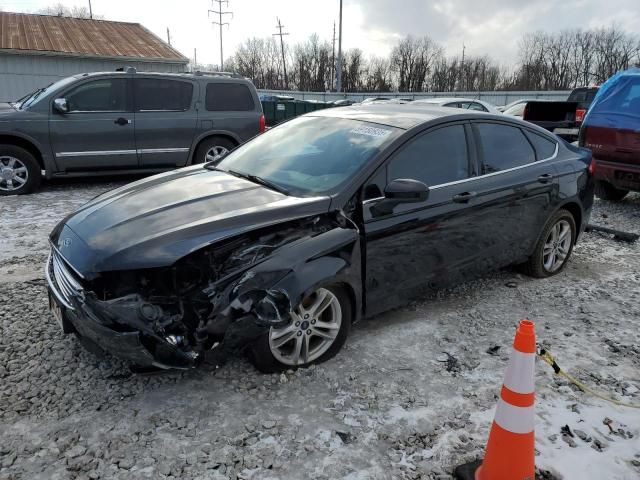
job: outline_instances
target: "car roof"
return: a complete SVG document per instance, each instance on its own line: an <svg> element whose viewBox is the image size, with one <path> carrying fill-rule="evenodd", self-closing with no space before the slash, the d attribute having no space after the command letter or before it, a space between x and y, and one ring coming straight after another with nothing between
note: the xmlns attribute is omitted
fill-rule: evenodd
<svg viewBox="0 0 640 480"><path fill-rule="evenodd" d="M359 104L347 107L340 107L316 111L306 115L307 116L343 118L376 123L403 129L408 129L427 122L445 117L464 119L484 116L503 119L497 115L481 112L455 109L411 102L406 104L394 103L364 104Z"/></svg>
<svg viewBox="0 0 640 480"><path fill-rule="evenodd" d="M482 103L482 101L475 99L466 98L460 97L437 97L433 98L421 99L416 99L415 102L426 103L432 103L436 104L454 102L477 102Z"/></svg>

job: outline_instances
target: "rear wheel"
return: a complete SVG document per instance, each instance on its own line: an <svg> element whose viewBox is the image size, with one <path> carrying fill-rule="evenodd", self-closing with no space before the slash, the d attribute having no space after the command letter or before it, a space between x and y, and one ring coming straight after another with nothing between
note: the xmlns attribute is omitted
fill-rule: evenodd
<svg viewBox="0 0 640 480"><path fill-rule="evenodd" d="M29 193L37 188L41 181L41 169L38 163L32 154L25 150L19 147L11 145L0 146L0 195L17 195Z"/></svg>
<svg viewBox="0 0 640 480"><path fill-rule="evenodd" d="M208 139L205 139L198 147L195 153L192 163L195 164L204 163L217 160L235 148L237 146L232 141L223 137L215 136Z"/></svg>
<svg viewBox="0 0 640 480"><path fill-rule="evenodd" d="M559 273L565 268L572 252L576 237L576 226L575 221L571 213L566 210L560 210L549 219L544 228L533 254L524 266L525 273L533 277L542 278L548 277Z"/></svg>
<svg viewBox="0 0 640 480"><path fill-rule="evenodd" d="M604 181L596 181L595 188L595 194L600 198L606 200L615 201L619 201L623 199L629 192L629 190L621 189L615 187L608 182Z"/></svg>
<svg viewBox="0 0 640 480"><path fill-rule="evenodd" d="M265 373L277 372L292 368L305 367L315 363L321 363L335 356L344 344L350 330L352 317L351 302L342 288L335 286L319 287L295 308L288 323L282 327L272 328L254 343L250 351L250 357L256 368Z"/></svg>

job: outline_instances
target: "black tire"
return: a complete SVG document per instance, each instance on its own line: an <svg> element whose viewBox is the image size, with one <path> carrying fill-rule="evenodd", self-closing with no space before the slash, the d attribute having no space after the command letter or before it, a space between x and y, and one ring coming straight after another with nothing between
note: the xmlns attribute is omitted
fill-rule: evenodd
<svg viewBox="0 0 640 480"><path fill-rule="evenodd" d="M269 331L257 339L250 347L248 351L249 359L258 370L263 373L276 373L285 371L291 369L304 368L314 364L323 363L336 355L341 349L345 343L350 332L353 316L352 305L349 296L342 287L334 285L329 285L321 287L331 292L337 297L340 307L342 315L342 319L339 331L330 347L318 358L309 362L295 366L279 362L274 355L271 350L269 343Z"/></svg>
<svg viewBox="0 0 640 480"><path fill-rule="evenodd" d="M16 188L15 186L19 180L11 179L12 187L5 181L0 173L0 195L18 195L30 193L38 188L42 179L41 168L34 156L26 150L20 147L12 145L0 145L0 169L7 166L3 164L9 161L2 158L10 157L17 160L23 164L26 169L26 180L23 184ZM22 175L19 177L22 179Z"/></svg>
<svg viewBox="0 0 640 480"><path fill-rule="evenodd" d="M576 238L577 230L574 218L572 214L566 210L562 209L557 212L548 220L543 229L535 248L534 252L526 263L522 266L525 274L537 278L546 278L560 273L566 266L571 256ZM569 225L571 229L571 236L569 249L565 259L561 266L556 270L550 271L544 265L544 248L552 229L555 225L565 220Z"/></svg>
<svg viewBox="0 0 640 480"><path fill-rule="evenodd" d="M211 160L207 160L207 153L212 149L218 147L223 148L229 152L233 150L237 146L234 142L227 138L218 136L214 136L204 140L197 148L192 161L192 164L200 164Z"/></svg>
<svg viewBox="0 0 640 480"><path fill-rule="evenodd" d="M615 187L608 182L604 181L596 181L595 186L595 195L604 200L615 201L619 201L623 199L629 192L629 190L621 189Z"/></svg>

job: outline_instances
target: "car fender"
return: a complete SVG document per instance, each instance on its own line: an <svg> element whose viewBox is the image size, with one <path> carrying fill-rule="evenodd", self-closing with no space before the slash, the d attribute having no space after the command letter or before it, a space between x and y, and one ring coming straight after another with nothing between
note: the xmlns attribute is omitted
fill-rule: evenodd
<svg viewBox="0 0 640 480"><path fill-rule="evenodd" d="M42 159L47 178L50 178L51 174L56 171L56 166L51 155L49 154L49 150L43 146L43 144L34 137L19 130L4 130L0 129L0 136L15 137L20 139L33 145L34 148L39 152Z"/></svg>

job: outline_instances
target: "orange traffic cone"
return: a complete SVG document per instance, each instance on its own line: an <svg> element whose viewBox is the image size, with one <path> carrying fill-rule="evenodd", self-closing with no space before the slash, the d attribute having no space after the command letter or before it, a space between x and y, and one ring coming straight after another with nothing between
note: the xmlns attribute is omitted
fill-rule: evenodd
<svg viewBox="0 0 640 480"><path fill-rule="evenodd" d="M454 474L457 480L535 480L534 449L534 373L536 349L536 341L534 323L528 320L522 320L519 324L497 407L493 424L488 439L485 456L482 462L474 462L457 467Z"/></svg>

